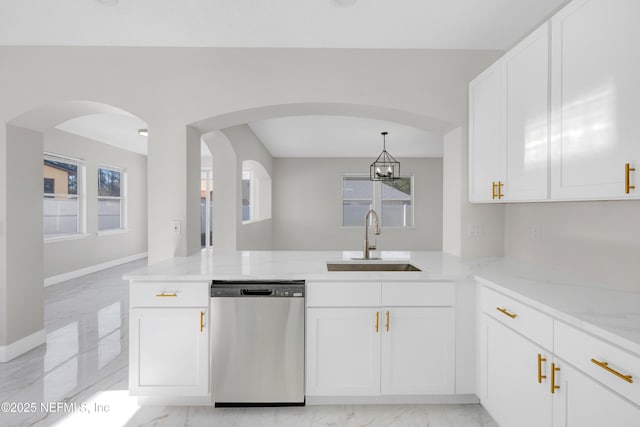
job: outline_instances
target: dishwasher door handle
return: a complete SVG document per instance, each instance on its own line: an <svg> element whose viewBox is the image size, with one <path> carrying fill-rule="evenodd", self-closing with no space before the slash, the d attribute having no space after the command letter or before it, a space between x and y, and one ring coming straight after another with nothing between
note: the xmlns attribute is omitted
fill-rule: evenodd
<svg viewBox="0 0 640 427"><path fill-rule="evenodd" d="M273 289L242 289L241 293L242 295L251 296L269 296L273 294Z"/></svg>

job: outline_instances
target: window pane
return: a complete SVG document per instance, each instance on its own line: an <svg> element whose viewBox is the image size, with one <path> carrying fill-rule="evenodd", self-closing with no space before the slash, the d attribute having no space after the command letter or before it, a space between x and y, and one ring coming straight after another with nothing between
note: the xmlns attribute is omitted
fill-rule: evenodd
<svg viewBox="0 0 640 427"><path fill-rule="evenodd" d="M78 165L71 161L67 162L60 160L53 160L50 158L44 158L43 174L45 179L45 189L47 185L53 190L51 191L44 191L59 194L78 194ZM49 184L46 183L48 179Z"/></svg>
<svg viewBox="0 0 640 427"><path fill-rule="evenodd" d="M242 221L246 221L251 219L251 179L243 179L242 182Z"/></svg>
<svg viewBox="0 0 640 427"><path fill-rule="evenodd" d="M49 236L71 234L78 233L79 213L79 202L77 196L73 195L60 195L55 197L47 196L44 199L44 209L43 224L44 236Z"/></svg>
<svg viewBox="0 0 640 427"><path fill-rule="evenodd" d="M120 197L120 191L121 173L120 171L102 168L98 168L98 196L107 197Z"/></svg>
<svg viewBox="0 0 640 427"><path fill-rule="evenodd" d="M388 227L409 227L413 226L412 206L412 197L411 178L398 178L392 181L382 181L382 225Z"/></svg>
<svg viewBox="0 0 640 427"><path fill-rule="evenodd" d="M121 228L121 200L115 199L98 199L98 230L108 230Z"/></svg>
<svg viewBox="0 0 640 427"><path fill-rule="evenodd" d="M372 204L371 200L367 201L357 200L343 200L343 226L363 226L365 216L368 210L372 208Z"/></svg>
<svg viewBox="0 0 640 427"><path fill-rule="evenodd" d="M411 200L411 178L398 178L391 181L382 181L382 196L383 200Z"/></svg>
<svg viewBox="0 0 640 427"><path fill-rule="evenodd" d="M373 185L372 181L368 178L360 177L344 177L343 182L343 199L364 199L373 200Z"/></svg>
<svg viewBox="0 0 640 427"><path fill-rule="evenodd" d="M411 204L411 200L383 200L382 205L382 223L384 227L409 227L413 226L413 221Z"/></svg>
<svg viewBox="0 0 640 427"><path fill-rule="evenodd" d="M52 178L44 178L44 193L47 194L53 194L54 192L55 184L55 180Z"/></svg>

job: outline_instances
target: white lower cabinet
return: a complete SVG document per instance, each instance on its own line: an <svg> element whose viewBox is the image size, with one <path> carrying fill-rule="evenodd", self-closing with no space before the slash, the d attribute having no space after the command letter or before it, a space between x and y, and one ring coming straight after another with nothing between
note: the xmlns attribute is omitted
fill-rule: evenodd
<svg viewBox="0 0 640 427"><path fill-rule="evenodd" d="M637 381L640 358L583 331L572 327L504 294L482 286L480 293L479 384L478 393L482 404L501 427L600 427L604 426L631 427L640 425L640 386Z"/></svg>
<svg viewBox="0 0 640 427"><path fill-rule="evenodd" d="M551 363L551 358L548 352L504 325L487 315L483 315L482 323L481 354L481 369L486 377L483 382L482 403L500 426L536 427L551 426L552 418L552 396L548 384L549 380L548 369Z"/></svg>
<svg viewBox="0 0 640 427"><path fill-rule="evenodd" d="M343 396L352 395L367 396L379 394L380 371L380 339L376 329L376 315L379 329L379 310L372 308L308 308L307 316L307 394L321 396Z"/></svg>
<svg viewBox="0 0 640 427"><path fill-rule="evenodd" d="M130 355L130 391L132 395L177 396L202 396L208 394L209 351L208 329L203 320L209 315L204 307L202 308L135 308L130 311L131 342Z"/></svg>
<svg viewBox="0 0 640 427"><path fill-rule="evenodd" d="M209 315L207 306L201 306L203 302L208 303L208 294L209 284L205 282L132 282L130 288L129 335L129 390L132 395L162 397L204 397L209 395Z"/></svg>
<svg viewBox="0 0 640 427"><path fill-rule="evenodd" d="M381 309L385 327L381 330L382 346L382 361L381 394L388 395L450 394L454 392L455 344L455 310L451 307L390 307Z"/></svg>
<svg viewBox="0 0 640 427"><path fill-rule="evenodd" d="M637 427L640 423L640 409L623 398L592 379L567 363L556 362L560 370L556 373L559 387L554 398L553 427L581 427L594 426Z"/></svg>
<svg viewBox="0 0 640 427"><path fill-rule="evenodd" d="M333 288L331 283L307 283L307 305L307 392L307 396L365 396L454 394L455 387L455 285L451 283L372 283L342 283L342 293L334 293L333 297L326 291ZM346 307L339 294L350 295L355 289L368 295L367 303L383 303L374 307ZM434 306L409 306L413 304L424 304L430 300ZM358 304L356 298L348 304ZM384 301L394 304L385 307Z"/></svg>

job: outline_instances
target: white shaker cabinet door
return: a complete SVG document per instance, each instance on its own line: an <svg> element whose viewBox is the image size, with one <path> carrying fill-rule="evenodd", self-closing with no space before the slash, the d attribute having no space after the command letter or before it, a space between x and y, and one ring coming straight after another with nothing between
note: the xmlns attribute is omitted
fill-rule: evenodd
<svg viewBox="0 0 640 427"><path fill-rule="evenodd" d="M380 394L380 336L382 324L378 308L308 308L307 313L307 363L306 390L308 396L368 396Z"/></svg>
<svg viewBox="0 0 640 427"><path fill-rule="evenodd" d="M409 394L413 395L436 394L454 394L455 344L455 310L451 307L430 307L410 308L388 307L382 309L383 326L382 331L382 394L391 395Z"/></svg>
<svg viewBox="0 0 640 427"><path fill-rule="evenodd" d="M497 186L499 182L505 182L506 160L505 105L505 70L503 61L498 61L469 83L469 202L500 202L500 190Z"/></svg>
<svg viewBox="0 0 640 427"><path fill-rule="evenodd" d="M552 18L551 99L552 120L551 179L551 198L567 200L576 199L619 199L640 197L640 87L639 81L640 71L640 26L637 21L640 14L640 0L574 0ZM626 190L626 163L638 170L628 172L630 185L638 188Z"/></svg>
<svg viewBox="0 0 640 427"><path fill-rule="evenodd" d="M208 396L209 374L209 351L208 314L206 308L132 308L130 312L130 331L131 335L130 362L130 391L132 395L163 396Z"/></svg>
<svg viewBox="0 0 640 427"><path fill-rule="evenodd" d="M550 354L519 334L486 315L482 315L482 331L480 357L481 385L480 395L482 403L500 426L535 427L552 427L552 396L549 382L550 378L549 371L552 359ZM547 378L538 378L539 373Z"/></svg>
<svg viewBox="0 0 640 427"><path fill-rule="evenodd" d="M506 129L507 136L506 153L506 175L504 181L504 201L533 201L546 200L548 196L548 172L549 98L548 94L549 84L549 25L545 23L505 55L504 59L506 70Z"/></svg>
<svg viewBox="0 0 640 427"><path fill-rule="evenodd" d="M560 369L557 373L557 382L559 387L556 391L554 398L554 427L599 427L603 426L628 427L637 427L640 423L640 408L634 405L623 398L579 371L572 366L561 361L556 361Z"/></svg>

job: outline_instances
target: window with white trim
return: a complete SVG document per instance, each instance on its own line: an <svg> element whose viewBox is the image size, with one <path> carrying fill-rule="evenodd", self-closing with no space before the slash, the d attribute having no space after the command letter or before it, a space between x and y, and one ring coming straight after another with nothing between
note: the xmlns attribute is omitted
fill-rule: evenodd
<svg viewBox="0 0 640 427"><path fill-rule="evenodd" d="M98 223L98 231L118 230L126 228L126 200L125 196L126 192L126 171L121 168L102 165L98 165L98 197L97 201Z"/></svg>
<svg viewBox="0 0 640 427"><path fill-rule="evenodd" d="M413 177L401 177L388 181L371 181L368 176L357 176L343 176L343 226L363 226L365 215L368 210L373 209L379 214L382 226L386 227L403 228L413 227Z"/></svg>
<svg viewBox="0 0 640 427"><path fill-rule="evenodd" d="M84 174L84 162L79 159L49 153L45 153L43 163L43 234L45 238L81 234L85 232L85 200L83 196Z"/></svg>

